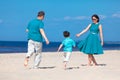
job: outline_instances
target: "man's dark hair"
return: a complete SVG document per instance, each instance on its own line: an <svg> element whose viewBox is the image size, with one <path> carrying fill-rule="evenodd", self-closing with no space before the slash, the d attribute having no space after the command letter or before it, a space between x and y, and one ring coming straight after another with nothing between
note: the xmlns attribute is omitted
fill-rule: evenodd
<svg viewBox="0 0 120 80"><path fill-rule="evenodd" d="M40 17L45 15L45 12L44 11L40 11L39 13L38 11L38 16Z"/></svg>
<svg viewBox="0 0 120 80"><path fill-rule="evenodd" d="M70 36L70 32L66 31L63 32L64 37L69 37Z"/></svg>

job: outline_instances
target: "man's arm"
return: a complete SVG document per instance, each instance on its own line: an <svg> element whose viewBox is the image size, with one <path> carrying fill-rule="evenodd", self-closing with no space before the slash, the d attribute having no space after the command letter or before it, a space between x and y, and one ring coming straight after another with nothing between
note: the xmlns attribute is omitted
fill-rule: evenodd
<svg viewBox="0 0 120 80"><path fill-rule="evenodd" d="M43 29L40 29L40 33L41 33L46 42L46 44L49 44L49 42L48 38L47 38L45 33Z"/></svg>

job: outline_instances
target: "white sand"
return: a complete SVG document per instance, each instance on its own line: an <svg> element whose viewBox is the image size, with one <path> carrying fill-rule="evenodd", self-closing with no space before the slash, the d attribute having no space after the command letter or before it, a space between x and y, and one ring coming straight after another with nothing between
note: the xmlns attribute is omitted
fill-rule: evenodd
<svg viewBox="0 0 120 80"><path fill-rule="evenodd" d="M28 69L32 66L33 62L33 55L29 63L29 65L26 69L23 65L25 54L26 53L12 54L0 54L0 80L120 80L120 50L111 50L105 51L105 54L101 55L99 55L95 56L95 57L97 61L100 66L85 66L87 63L87 55L83 54L79 52L73 52L69 63L68 66L69 69L68 70L64 70L62 60L63 62L63 55L61 51L60 53L54 52L43 52L42 61L40 65L40 69Z"/></svg>

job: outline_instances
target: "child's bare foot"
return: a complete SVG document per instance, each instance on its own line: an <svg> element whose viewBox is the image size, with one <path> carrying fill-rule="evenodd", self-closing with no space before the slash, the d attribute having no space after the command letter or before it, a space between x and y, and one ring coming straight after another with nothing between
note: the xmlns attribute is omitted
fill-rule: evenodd
<svg viewBox="0 0 120 80"><path fill-rule="evenodd" d="M65 61L64 66L64 70L66 70L67 65Z"/></svg>
<svg viewBox="0 0 120 80"><path fill-rule="evenodd" d="M64 70L66 70L66 65L64 65Z"/></svg>
<svg viewBox="0 0 120 80"><path fill-rule="evenodd" d="M24 64L25 68L28 64L28 60L29 62L28 58L25 58Z"/></svg>

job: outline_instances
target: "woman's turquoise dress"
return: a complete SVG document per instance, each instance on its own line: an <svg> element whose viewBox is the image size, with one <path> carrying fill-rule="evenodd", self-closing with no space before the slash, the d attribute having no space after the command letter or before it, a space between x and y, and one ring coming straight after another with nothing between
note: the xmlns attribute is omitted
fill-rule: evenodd
<svg viewBox="0 0 120 80"><path fill-rule="evenodd" d="M90 28L90 32L86 39L79 42L78 47L80 51L86 54L97 54L95 55L99 54L103 54L103 49L100 42L98 35L99 31L99 25L101 24L97 23L99 24L92 23Z"/></svg>

